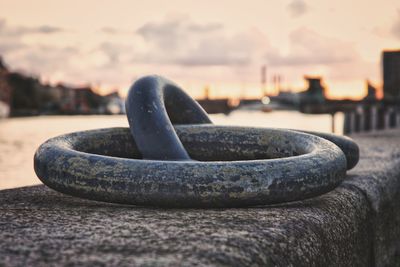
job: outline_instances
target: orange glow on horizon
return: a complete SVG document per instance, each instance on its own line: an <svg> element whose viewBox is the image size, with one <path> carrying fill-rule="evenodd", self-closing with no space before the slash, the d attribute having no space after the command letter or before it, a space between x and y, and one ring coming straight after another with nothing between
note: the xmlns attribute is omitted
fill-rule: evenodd
<svg viewBox="0 0 400 267"><path fill-rule="evenodd" d="M218 99L222 98L235 99L253 99L262 97L261 85L254 83L246 85L234 83L217 83L219 84L207 83L192 83L187 81L182 83L176 82L190 95L196 99L204 99L204 88L208 88L209 95L210 99ZM341 83L330 81L325 81L322 76L322 85L325 87L326 91L325 95L327 99L340 100L344 99L359 100L366 96L367 92L364 81L360 81L345 83ZM58 80L53 80L42 77L42 82L53 85L62 84L73 87L91 87L93 91L101 95L106 95L117 91L121 97L126 98L129 86L114 86L92 85L89 83L77 83L71 84L60 79ZM307 85L305 81L303 81L303 86L297 86L295 87L284 85L281 91L288 91L296 93L305 91ZM265 88L269 95L276 96L280 91L270 85ZM377 90L377 99L383 99L383 91L382 86L376 86Z"/></svg>

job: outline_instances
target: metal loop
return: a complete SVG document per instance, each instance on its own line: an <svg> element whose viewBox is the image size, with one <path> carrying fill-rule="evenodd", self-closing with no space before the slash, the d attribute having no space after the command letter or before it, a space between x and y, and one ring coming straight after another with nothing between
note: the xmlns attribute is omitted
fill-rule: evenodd
<svg viewBox="0 0 400 267"><path fill-rule="evenodd" d="M206 113L201 106L176 85L172 82L160 76L148 76L137 81L131 88L128 94L126 102L126 110L131 132L135 139L140 151L145 159L175 160L190 160L190 158L181 142L175 132L172 124L198 124L211 123L211 121Z"/></svg>
<svg viewBox="0 0 400 267"><path fill-rule="evenodd" d="M112 128L73 133L51 139L42 145L36 153L34 163L36 174L46 185L60 192L90 199L110 202L140 205L171 207L240 207L278 203L303 199L319 195L332 190L345 178L346 160L343 153L336 145L319 137L288 130L206 125L184 125L174 127L190 155L197 161L166 161L141 159L138 147L127 128Z"/></svg>

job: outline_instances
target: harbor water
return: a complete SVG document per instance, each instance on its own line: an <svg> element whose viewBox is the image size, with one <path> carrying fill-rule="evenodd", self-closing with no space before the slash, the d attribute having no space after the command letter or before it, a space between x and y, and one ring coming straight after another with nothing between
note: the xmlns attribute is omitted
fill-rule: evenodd
<svg viewBox="0 0 400 267"><path fill-rule="evenodd" d="M125 115L116 115L112 116L44 116L0 119L0 190L10 188L39 184L42 184L36 176L33 169L33 156L38 146L49 138L65 133L91 129L111 127L128 127L128 123ZM293 111L277 111L266 113L255 111L240 111L235 111L228 115L219 114L210 116L212 120L215 124L228 125L233 125L255 127L266 127L300 129L312 131L331 132L331 115L309 115L303 114ZM343 115L339 113L335 117L336 133L341 134L343 125Z"/></svg>

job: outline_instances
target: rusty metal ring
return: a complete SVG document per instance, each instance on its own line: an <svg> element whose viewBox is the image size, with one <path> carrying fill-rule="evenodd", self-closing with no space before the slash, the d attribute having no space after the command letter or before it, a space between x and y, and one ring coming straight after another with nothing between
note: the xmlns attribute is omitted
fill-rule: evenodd
<svg viewBox="0 0 400 267"><path fill-rule="evenodd" d="M80 197L102 201L140 205L148 205L172 207L238 207L269 204L298 200L322 194L334 188L345 178L346 168L346 159L341 150L331 142L318 137L287 130L203 125L184 125L175 127L180 139L191 157L198 161L178 161L144 160L131 135L128 128L113 128L73 133L50 139L39 148L35 156L35 170L39 178L48 186L58 191Z"/></svg>

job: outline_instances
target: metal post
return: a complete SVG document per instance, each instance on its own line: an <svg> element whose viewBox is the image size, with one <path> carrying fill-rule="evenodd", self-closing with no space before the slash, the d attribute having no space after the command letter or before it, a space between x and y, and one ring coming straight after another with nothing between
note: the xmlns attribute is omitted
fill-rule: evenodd
<svg viewBox="0 0 400 267"><path fill-rule="evenodd" d="M396 115L397 115L396 118L397 123L396 124L398 128L400 125L400 110L398 109L397 108Z"/></svg>
<svg viewBox="0 0 400 267"><path fill-rule="evenodd" d="M392 107L390 107L389 110L389 128L395 128L396 126L397 121L396 120L396 113L394 108Z"/></svg>
<svg viewBox="0 0 400 267"><path fill-rule="evenodd" d="M353 110L350 114L350 132L352 133L356 131L356 129L355 124L356 126L355 117L355 113Z"/></svg>
<svg viewBox="0 0 400 267"><path fill-rule="evenodd" d="M343 134L351 134L352 130L352 115L351 117L352 112L346 112L344 115L343 132Z"/></svg>
<svg viewBox="0 0 400 267"><path fill-rule="evenodd" d="M371 107L371 131L375 131L377 128L377 107L378 106L374 105L372 106Z"/></svg>
<svg viewBox="0 0 400 267"><path fill-rule="evenodd" d="M385 129L385 108L381 106L379 106L377 110L377 125L376 129L379 130Z"/></svg>
<svg viewBox="0 0 400 267"><path fill-rule="evenodd" d="M385 108L384 111L384 129L386 129L390 128L390 108Z"/></svg>
<svg viewBox="0 0 400 267"><path fill-rule="evenodd" d="M363 132L365 127L365 119L363 106L359 105L356 110L357 115L358 119L358 124L359 132Z"/></svg>

